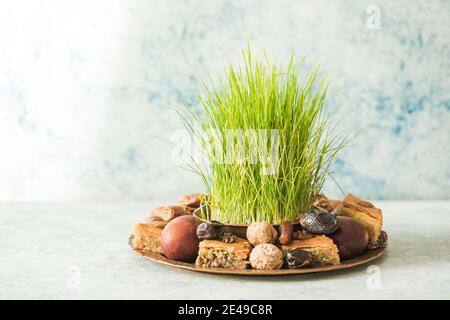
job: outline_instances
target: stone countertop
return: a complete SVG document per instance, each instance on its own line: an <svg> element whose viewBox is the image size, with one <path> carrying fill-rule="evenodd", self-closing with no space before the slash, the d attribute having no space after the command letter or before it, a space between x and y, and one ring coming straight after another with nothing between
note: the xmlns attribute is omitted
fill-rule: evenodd
<svg viewBox="0 0 450 320"><path fill-rule="evenodd" d="M450 299L450 202L398 202L376 201L376 205L384 210L384 229L389 233L389 247L383 257L367 265L348 270L317 274L280 277L245 277L213 275L182 270L160 265L140 257L130 250L127 241L132 229L132 225L146 215L150 208L160 204L154 202L122 204L0 204L0 299L244 299Z"/></svg>

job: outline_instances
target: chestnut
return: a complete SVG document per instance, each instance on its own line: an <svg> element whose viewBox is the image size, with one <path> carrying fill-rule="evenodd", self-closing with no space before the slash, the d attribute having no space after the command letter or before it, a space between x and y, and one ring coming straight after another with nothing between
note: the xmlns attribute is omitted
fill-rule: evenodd
<svg viewBox="0 0 450 320"><path fill-rule="evenodd" d="M348 259L357 256L361 254L366 250L368 243L368 234L366 230L362 224L355 220L349 217L341 216L337 216L338 224L338 229L335 233L328 235L334 242L337 246L339 250L339 255L342 260Z"/></svg>
<svg viewBox="0 0 450 320"><path fill-rule="evenodd" d="M160 241L161 250L166 257L170 259L188 262L193 262L197 256L199 248L199 240L196 233L198 222L196 218L190 215L184 215L176 218L169 222L163 230L161 234Z"/></svg>

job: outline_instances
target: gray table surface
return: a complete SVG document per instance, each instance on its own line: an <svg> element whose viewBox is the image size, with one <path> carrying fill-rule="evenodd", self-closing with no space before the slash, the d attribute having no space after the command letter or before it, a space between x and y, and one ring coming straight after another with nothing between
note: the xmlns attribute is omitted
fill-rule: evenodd
<svg viewBox="0 0 450 320"><path fill-rule="evenodd" d="M134 223L146 216L149 208L161 204L156 202L121 204L0 204L0 298L5 299L232 299L418 299L450 299L450 202L393 202L375 201L376 205L384 210L384 229L388 231L390 239L385 256L367 265L348 270L317 274L282 277L255 278L213 275L176 269L151 262L133 253L128 247L127 240Z"/></svg>

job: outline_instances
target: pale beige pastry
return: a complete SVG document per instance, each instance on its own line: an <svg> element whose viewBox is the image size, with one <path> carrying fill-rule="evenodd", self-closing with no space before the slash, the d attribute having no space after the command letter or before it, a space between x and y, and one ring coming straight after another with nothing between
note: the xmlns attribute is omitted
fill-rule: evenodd
<svg viewBox="0 0 450 320"><path fill-rule="evenodd" d="M322 265L335 265L340 264L340 259L338 253L338 249L333 240L327 237L322 235L323 236L316 236L312 238L308 239L300 240L293 240L290 244L280 247L285 255L289 250L294 249L302 249L309 252L311 255L313 260L312 263Z"/></svg>
<svg viewBox="0 0 450 320"><path fill-rule="evenodd" d="M134 226L133 235L134 237L131 242L134 249L138 249L146 251L151 251L162 255L160 244L160 239L161 233L163 229L148 223L139 223Z"/></svg>
<svg viewBox="0 0 450 320"><path fill-rule="evenodd" d="M342 207L337 213L337 215L346 216L354 219L362 224L365 228L368 233L369 237L369 241L373 241L377 239L380 235L381 230L382 226L382 211L374 206L369 202L363 200L357 197L352 194L348 194L344 199L342 203Z"/></svg>
<svg viewBox="0 0 450 320"><path fill-rule="evenodd" d="M210 267L217 268L240 269L246 269L249 264L249 258L252 246L249 242L238 237L235 242L229 243L216 240L204 240L200 242L198 256L196 262L196 266L205 268Z"/></svg>

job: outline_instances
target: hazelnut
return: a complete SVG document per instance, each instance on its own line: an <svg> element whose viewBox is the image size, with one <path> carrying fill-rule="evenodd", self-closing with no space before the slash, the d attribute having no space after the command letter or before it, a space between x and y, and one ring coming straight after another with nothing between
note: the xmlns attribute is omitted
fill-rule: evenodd
<svg viewBox="0 0 450 320"><path fill-rule="evenodd" d="M248 226L246 235L248 240L251 244L256 245L264 243L273 243L276 241L278 234L274 227L270 224L266 222L254 222Z"/></svg>

